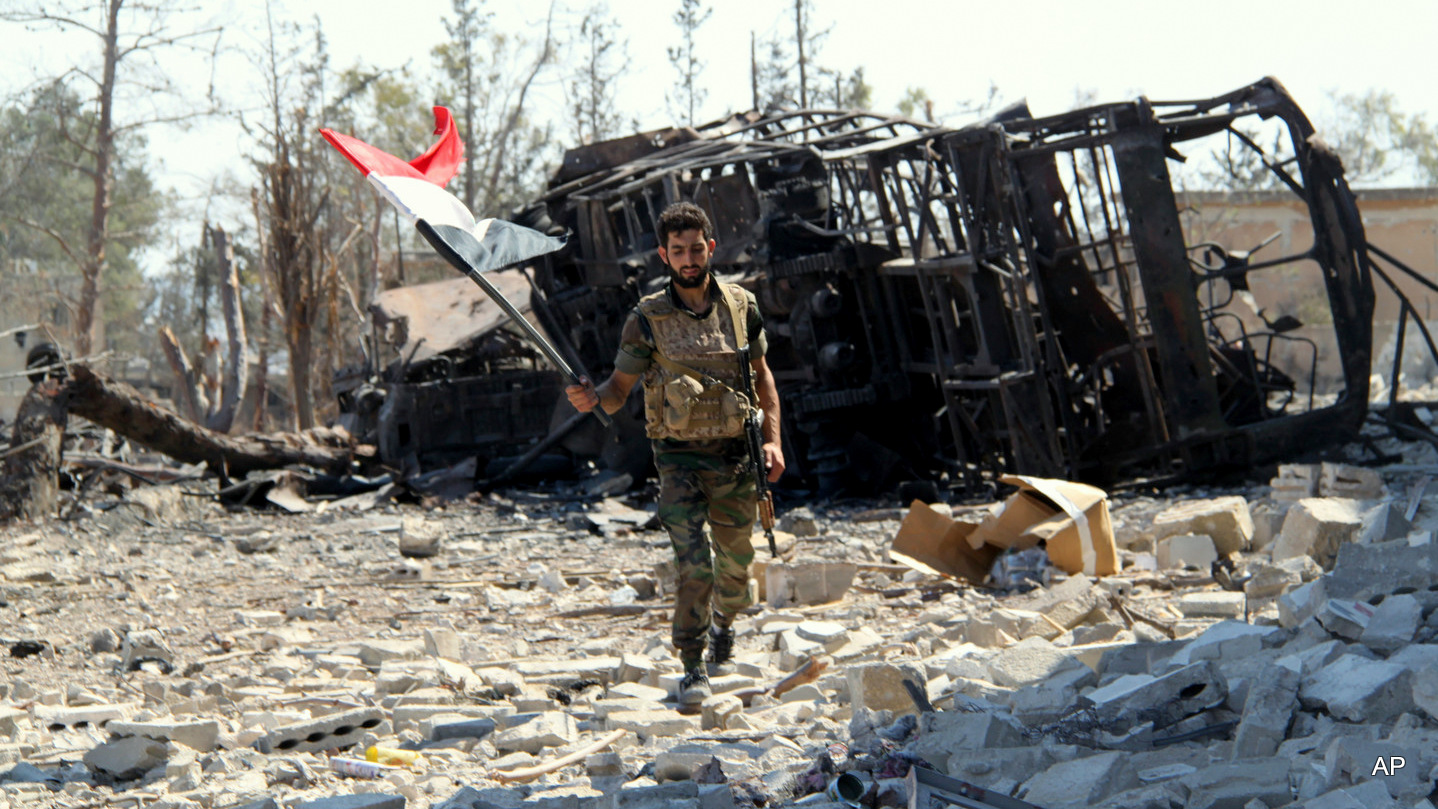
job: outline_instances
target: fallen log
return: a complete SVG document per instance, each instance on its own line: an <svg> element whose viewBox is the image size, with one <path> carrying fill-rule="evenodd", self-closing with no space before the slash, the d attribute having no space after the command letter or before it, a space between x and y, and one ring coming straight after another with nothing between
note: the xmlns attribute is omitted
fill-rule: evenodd
<svg viewBox="0 0 1438 809"><path fill-rule="evenodd" d="M334 473L347 471L356 454L352 438L343 430L317 428L297 434L229 436L220 434L193 423L152 403L130 385L103 377L84 365L72 365L67 390L69 411L153 450L185 463L203 463L227 475L240 475L253 471L297 465L307 466Z"/></svg>

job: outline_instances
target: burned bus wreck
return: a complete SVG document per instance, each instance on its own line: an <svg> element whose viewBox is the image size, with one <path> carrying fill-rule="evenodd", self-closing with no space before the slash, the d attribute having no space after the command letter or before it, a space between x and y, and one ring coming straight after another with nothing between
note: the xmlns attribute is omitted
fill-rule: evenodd
<svg viewBox="0 0 1438 809"><path fill-rule="evenodd" d="M1184 102L1126 101L1035 119L1020 104L981 124L955 129L853 111L750 113L698 128L653 132L569 151L548 192L518 219L541 230L571 233L568 247L532 268L534 315L576 363L598 378L609 370L623 321L632 304L666 279L656 252L655 219L665 205L687 199L707 209L716 226L715 274L753 290L763 311L783 407L788 483L827 494L879 492L904 479L927 478L978 491L1006 472L1109 483L1122 479L1164 479L1259 463L1353 435L1366 415L1373 297L1361 220L1338 161L1316 138L1306 117L1278 82L1268 79L1220 97ZM1308 238L1227 243L1208 238L1174 178L1198 157L1241 164L1293 194L1306 214ZM617 418L619 443L642 444L642 409L637 396ZM607 445L583 423L566 443L575 452L599 454ZM1315 289L1318 300L1297 300L1297 288ZM1338 356L1329 373L1318 360Z"/></svg>

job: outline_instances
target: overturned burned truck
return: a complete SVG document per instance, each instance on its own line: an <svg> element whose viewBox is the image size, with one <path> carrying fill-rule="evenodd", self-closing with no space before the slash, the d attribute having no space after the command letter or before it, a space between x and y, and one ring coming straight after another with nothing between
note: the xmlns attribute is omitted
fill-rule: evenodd
<svg viewBox="0 0 1438 809"><path fill-rule="evenodd" d="M763 311L782 400L790 485L827 493L877 493L904 479L939 479L956 488L982 489L1003 471L1106 483L1121 479L1166 479L1262 462L1353 435L1366 415L1373 297L1361 220L1338 161L1316 138L1306 117L1278 82L1268 79L1217 98L1179 102L1127 101L1035 119L1019 104L980 124L954 129L848 110L750 113L695 129L670 129L570 150L543 198L517 218L536 229L572 233L568 247L533 268L535 318L594 376L608 372L629 307L666 278L655 250L655 219L666 204L690 199L708 210L717 228L714 272L755 292ZM1305 213L1308 238L1235 245L1204 240L1175 188L1174 169L1199 153L1241 162L1292 191ZM637 396L618 420L620 443L643 443ZM596 454L606 445L594 436L570 436L570 449ZM1307 277L1321 300L1295 300ZM1337 371L1322 379L1319 358L1334 355Z"/></svg>

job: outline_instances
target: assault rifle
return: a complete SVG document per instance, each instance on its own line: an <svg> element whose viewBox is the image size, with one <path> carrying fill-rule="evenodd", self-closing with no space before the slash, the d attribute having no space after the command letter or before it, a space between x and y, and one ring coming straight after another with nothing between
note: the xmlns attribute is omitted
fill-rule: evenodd
<svg viewBox="0 0 1438 809"><path fill-rule="evenodd" d="M742 391L752 405L749 415L744 422L751 464L755 480L758 514L772 556L777 557L778 553L773 529L775 518L772 493L769 489L767 478L768 471L763 450L762 424L764 415L755 392L752 375L753 371L749 346L739 349L740 376Z"/></svg>

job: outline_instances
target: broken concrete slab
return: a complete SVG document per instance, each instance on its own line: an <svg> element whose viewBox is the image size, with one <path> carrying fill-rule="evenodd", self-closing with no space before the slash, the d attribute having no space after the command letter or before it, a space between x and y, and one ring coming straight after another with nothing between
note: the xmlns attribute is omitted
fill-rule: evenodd
<svg viewBox="0 0 1438 809"><path fill-rule="evenodd" d="M923 692L928 681L922 669L913 663L899 664L875 663L862 665L851 665L847 670L848 695L852 704L873 711L887 710L897 715L912 713L917 713L918 709L905 686L905 681L913 683Z"/></svg>
<svg viewBox="0 0 1438 809"><path fill-rule="evenodd" d="M1098 720L1108 726L1121 730L1141 722L1151 722L1160 727L1170 725L1185 717L1221 705L1228 696L1227 684L1213 661L1202 661L1158 677L1147 675L1126 675L1081 697L1076 704L1082 709L1091 709Z"/></svg>
<svg viewBox="0 0 1438 809"><path fill-rule="evenodd" d="M122 721L111 721L105 728L113 735L119 737L138 736L153 740L170 741L187 746L201 752L211 752L216 749L220 731L219 721L212 719L186 721L150 721L144 722Z"/></svg>
<svg viewBox="0 0 1438 809"><path fill-rule="evenodd" d="M1279 536L1273 545L1272 558L1275 562L1301 555L1309 555L1326 570L1332 569L1340 547L1353 541L1363 525L1358 501L1340 498L1309 498L1297 502L1289 509Z"/></svg>
<svg viewBox="0 0 1438 809"><path fill-rule="evenodd" d="M1254 533L1254 528L1247 501L1241 496L1226 496L1205 500L1193 500L1174 505L1155 516L1151 530L1156 541L1179 535L1203 535L1210 538L1219 556L1249 549Z"/></svg>
<svg viewBox="0 0 1438 809"><path fill-rule="evenodd" d="M578 735L575 719L571 714L561 711L544 711L526 719L516 716L507 721L505 729L494 734L491 739L496 749L502 752L520 751L536 754L547 748L574 744Z"/></svg>
<svg viewBox="0 0 1438 809"><path fill-rule="evenodd" d="M1212 538L1204 534L1180 534L1157 540L1155 555L1160 569L1192 567L1207 571L1214 561L1218 560L1218 551Z"/></svg>
<svg viewBox="0 0 1438 809"><path fill-rule="evenodd" d="M1286 739L1294 711L1298 708L1298 691L1302 678L1302 672L1297 666L1275 663L1267 666L1260 678L1249 687L1249 694L1243 708L1242 718L1235 733L1232 754L1233 759L1271 758L1276 755L1280 744Z"/></svg>
<svg viewBox="0 0 1438 809"><path fill-rule="evenodd" d="M1305 707L1311 709L1322 708L1334 717L1353 722L1384 722L1415 709L1412 688L1413 671L1401 666L1368 659L1355 654L1346 654L1304 678L1298 696Z"/></svg>
<svg viewBox="0 0 1438 809"><path fill-rule="evenodd" d="M1044 807L1058 807L1070 805L1091 806L1116 793L1138 786L1137 776L1128 762L1128 754L1120 752L1107 752L1057 763L1023 783L1018 794L1022 800Z"/></svg>
<svg viewBox="0 0 1438 809"><path fill-rule="evenodd" d="M1328 602L1327 587L1328 578L1320 578L1291 590L1279 598L1278 605L1280 626L1291 631L1306 621L1315 618Z"/></svg>
<svg viewBox="0 0 1438 809"><path fill-rule="evenodd" d="M794 605L808 605L828 603L840 599L848 591L858 570L857 566L847 563L817 562L809 563L768 565L765 570L766 601L771 607L778 608Z"/></svg>
<svg viewBox="0 0 1438 809"><path fill-rule="evenodd" d="M136 736L119 739L104 743L88 751L83 758L84 763L93 770L119 781L138 779L151 769L164 764L168 757L167 744L163 742Z"/></svg>
<svg viewBox="0 0 1438 809"><path fill-rule="evenodd" d="M1387 502L1370 509L1361 516L1363 524L1356 540L1357 543L1366 545L1406 538L1413 529L1412 523L1407 519L1404 508L1397 503Z"/></svg>
<svg viewBox="0 0 1438 809"><path fill-rule="evenodd" d="M1438 543L1413 546L1401 540L1366 546L1346 545L1340 548L1332 572L1325 580L1326 591L1333 597L1367 601L1374 596L1404 591L1425 590L1438 578Z"/></svg>
<svg viewBox="0 0 1438 809"><path fill-rule="evenodd" d="M1371 649L1385 653L1397 652L1412 642L1422 620L1423 605L1411 594L1387 596L1374 610L1358 640Z"/></svg>
<svg viewBox="0 0 1438 809"><path fill-rule="evenodd" d="M1186 809L1240 809L1255 799L1270 807L1284 806L1292 802L1289 784L1289 761L1277 758L1266 758L1211 765L1179 780L1190 790Z"/></svg>
<svg viewBox="0 0 1438 809"><path fill-rule="evenodd" d="M1196 618L1209 617L1238 619L1246 615L1247 597L1243 592L1219 591L1201 591L1182 594L1178 599L1176 606L1185 617Z"/></svg>

